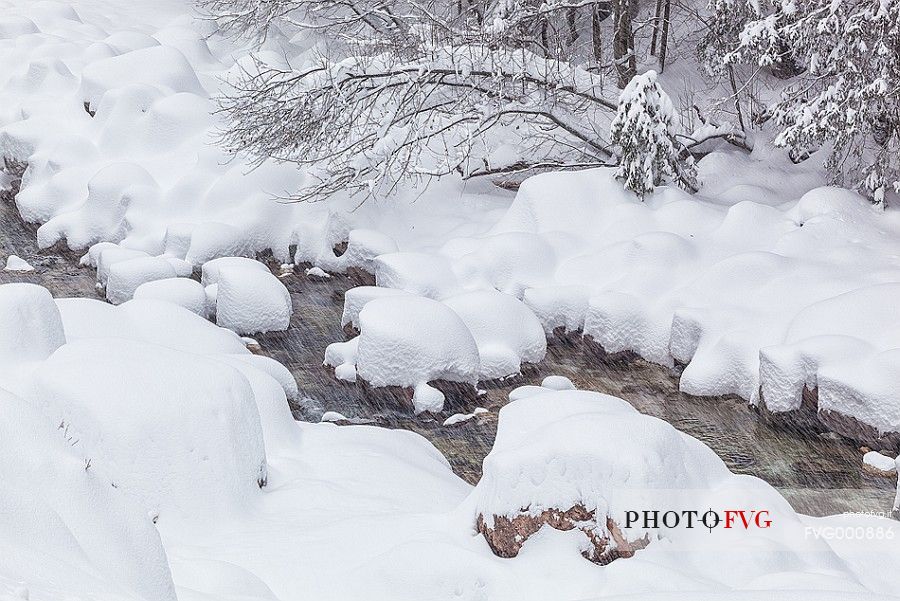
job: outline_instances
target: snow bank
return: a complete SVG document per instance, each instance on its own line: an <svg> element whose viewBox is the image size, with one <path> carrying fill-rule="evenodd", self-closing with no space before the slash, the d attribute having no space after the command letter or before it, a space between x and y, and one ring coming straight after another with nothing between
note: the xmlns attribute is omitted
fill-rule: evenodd
<svg viewBox="0 0 900 601"><path fill-rule="evenodd" d="M238 371L214 360L148 343L112 338L72 341L53 354L44 364L41 375L35 379L30 397L35 399L54 423L64 423L87 457L114 475L117 485L128 494L134 495L143 505L162 516L210 515L244 506L266 479L265 451L259 413L251 386Z"/></svg>
<svg viewBox="0 0 900 601"><path fill-rule="evenodd" d="M0 368L6 369L22 362L34 362L44 360L67 341L60 314L49 291L40 286L24 283L0 284L0 334Z"/></svg>
<svg viewBox="0 0 900 601"><path fill-rule="evenodd" d="M493 379L519 373L522 362L536 363L543 359L546 352L546 338L542 325L530 310L513 296L495 291L476 291L450 297L443 302L458 315L474 337L480 358L479 379Z"/></svg>
<svg viewBox="0 0 900 601"><path fill-rule="evenodd" d="M160 538L146 511L129 503L108 472L71 431L18 397L0 388L0 458L0 467L0 582L26 583L40 590L47 587L73 595L139 598L148 601L175 601L175 591Z"/></svg>

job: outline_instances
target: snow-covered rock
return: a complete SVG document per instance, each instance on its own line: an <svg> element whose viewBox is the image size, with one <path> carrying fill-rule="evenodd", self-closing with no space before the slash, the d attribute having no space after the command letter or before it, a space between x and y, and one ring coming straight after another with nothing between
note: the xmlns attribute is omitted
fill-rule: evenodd
<svg viewBox="0 0 900 601"><path fill-rule="evenodd" d="M462 293L446 299L444 303L460 317L476 341L481 363L479 370L479 379L493 379L519 373L522 363L536 363L543 359L546 352L546 338L542 325L528 307L514 297L495 290Z"/></svg>
<svg viewBox="0 0 900 601"><path fill-rule="evenodd" d="M444 426L451 426L466 422L480 415L488 413L487 409L481 407L477 407L470 413L465 414L459 413L454 414L444 420L442 424Z"/></svg>
<svg viewBox="0 0 900 601"><path fill-rule="evenodd" d="M132 298L138 287L145 283L178 277L175 270L165 259L157 257L141 257L117 262L110 266L106 286L106 297L112 304L120 304Z"/></svg>
<svg viewBox="0 0 900 601"><path fill-rule="evenodd" d="M496 554L507 557L516 556L525 540L545 524L564 530L578 528L586 536L586 557L604 564L618 556L628 557L646 544L647 530L626 530L627 512L639 498L643 509L664 509L684 506L693 489L710 489L731 475L720 460L707 446L681 433L662 420L642 415L624 400L597 393L572 391L547 391L514 401L500 409L497 437L490 453L484 460L484 475L471 495L478 528Z"/></svg>
<svg viewBox="0 0 900 601"><path fill-rule="evenodd" d="M346 291L344 295L344 301L341 322L341 327L351 326L355 329L359 329L358 315L364 306L373 299L392 296L411 295L404 290L374 286L359 286Z"/></svg>
<svg viewBox="0 0 900 601"><path fill-rule="evenodd" d="M207 299L204 287L196 281L183 277L176 277L146 282L137 287L133 294L134 299L154 299L169 302L185 308L203 317L207 317Z"/></svg>
<svg viewBox="0 0 900 601"><path fill-rule="evenodd" d="M82 264L96 266L97 272L97 280L100 285L107 286L110 272L113 266L118 263L138 258L151 258L149 254L143 251L123 247L116 244L106 243L100 243L92 246L86 255L82 259Z"/></svg>
<svg viewBox="0 0 900 601"><path fill-rule="evenodd" d="M240 334L248 334L288 329L292 310L292 304L289 292L282 282L261 263L248 259L237 257L225 257L204 264L202 271L202 281L207 291L207 296L214 298L216 321L220 326L231 329ZM214 285L215 289L211 296L210 290Z"/></svg>
<svg viewBox="0 0 900 601"><path fill-rule="evenodd" d="M445 298L459 291L460 286L448 260L440 256L424 253L396 252L381 255L374 260L376 283L378 287L399 289L418 295L434 299Z"/></svg>
<svg viewBox="0 0 900 601"><path fill-rule="evenodd" d="M25 283L0 284L0 369L6 369L22 362L34 362L44 360L66 342L66 335L60 313L49 291L41 286Z"/></svg>
<svg viewBox="0 0 900 601"><path fill-rule="evenodd" d="M7 258L4 270L6 271L29 272L35 269L26 261L16 255L9 255Z"/></svg>
<svg viewBox="0 0 900 601"><path fill-rule="evenodd" d="M203 263L201 270L201 284L205 287L216 284L220 281L223 273L230 270L247 269L249 270L268 273L269 271L265 264L250 258L242 257L222 257Z"/></svg>
<svg viewBox="0 0 900 601"><path fill-rule="evenodd" d="M465 324L456 313L444 304L424 297L406 296L393 296L370 300L359 313L360 336L351 343L357 348L350 348L350 343L338 343L326 349L326 363L333 366L345 365L355 360L358 376L374 387L395 386L414 388L413 404L417 412L428 410L438 411L443 407L444 395L427 384L439 380L473 384L477 381L480 362L477 345Z"/></svg>
<svg viewBox="0 0 900 601"><path fill-rule="evenodd" d="M863 457L863 464L864 468L878 475L889 476L893 476L897 475L897 470L896 459L875 451L868 451Z"/></svg>

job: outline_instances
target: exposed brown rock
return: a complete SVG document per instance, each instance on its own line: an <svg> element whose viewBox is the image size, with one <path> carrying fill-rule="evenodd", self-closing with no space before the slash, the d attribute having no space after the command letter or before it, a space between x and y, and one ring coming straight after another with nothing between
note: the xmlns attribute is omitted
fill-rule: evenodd
<svg viewBox="0 0 900 601"><path fill-rule="evenodd" d="M603 565L621 557L625 558L633 556L636 551L645 547L650 540L646 537L633 541L627 540L618 525L610 518L606 518L606 530L609 536L599 534L596 528L597 523L595 514L579 503L564 511L554 509L546 510L535 516L524 513L511 518L504 516L493 516L493 527L488 527L483 515L479 515L476 522L476 530L482 534L494 553L501 557L511 558L516 556L527 539L545 525L561 531L569 531L576 528L582 531L590 543L589 548L582 553L590 561Z"/></svg>

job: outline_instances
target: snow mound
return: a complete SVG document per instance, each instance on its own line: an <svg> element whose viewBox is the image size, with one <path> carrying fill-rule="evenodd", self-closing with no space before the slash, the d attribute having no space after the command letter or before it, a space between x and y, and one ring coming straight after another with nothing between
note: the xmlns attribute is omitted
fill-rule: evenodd
<svg viewBox="0 0 900 601"><path fill-rule="evenodd" d="M176 601L175 591L160 538L146 511L127 502L122 490L111 485L110 475L64 424L58 424L18 397L0 388L0 456L16 460L0 461L0 580L43 587L52 583L54 589L87 597L104 596L119 598L124 592L131 598L164 601ZM20 600L30 596L25 592Z"/></svg>
<svg viewBox="0 0 900 601"><path fill-rule="evenodd" d="M555 251L549 242L537 234L524 232L509 232L491 235L481 240L478 250L459 259L458 268L464 280L471 278L481 278L490 286L508 294L521 297L526 288L538 286L548 281L556 268Z"/></svg>
<svg viewBox="0 0 900 601"><path fill-rule="evenodd" d="M222 257L202 263L201 272L201 284L205 287L219 283L223 273L229 270L246 269L269 273L269 269L262 263L253 259L242 257Z"/></svg>
<svg viewBox="0 0 900 601"><path fill-rule="evenodd" d="M358 316L363 307L372 300L385 297L405 295L411 294L403 290L373 286L359 286L345 291L341 325L343 327L349 325L358 330L359 326Z"/></svg>
<svg viewBox="0 0 900 601"><path fill-rule="evenodd" d="M120 242L127 234L126 212L132 203L152 202L159 192L154 178L143 168L133 163L115 163L99 170L87 183L87 194L79 207L56 215L38 228L38 246L46 249L65 237L68 246L73 249L81 249L102 241Z"/></svg>
<svg viewBox="0 0 900 601"><path fill-rule="evenodd" d="M104 94L110 90L133 84L140 84L164 88L168 93L187 92L206 95L197 77L194 70L181 52L171 47L157 45L130 51L124 54L93 62L85 67L82 73L80 95L89 106L96 108Z"/></svg>
<svg viewBox="0 0 900 601"><path fill-rule="evenodd" d="M675 502L680 491L713 488L717 481L731 476L721 460L706 446L661 420L640 414L625 401L594 391L546 391L513 401L500 410L497 435L492 450L484 461L484 475L473 492L477 515L515 517L525 508L531 515L554 509L565 510L579 504L625 525L628 506L618 505L616 495L619 490L671 491L672 499L644 499L655 508L664 508L666 500Z"/></svg>
<svg viewBox="0 0 900 601"><path fill-rule="evenodd" d="M365 229L353 229L349 233L345 252L339 256L330 258L326 256L318 258L317 263L326 270L344 274L349 268L357 268L370 273L375 273L375 260L378 256L398 252L398 248L396 242L384 233L375 230Z"/></svg>
<svg viewBox="0 0 900 601"><path fill-rule="evenodd" d="M75 341L63 346L46 361L39 377L34 378L31 395L55 423L66 423L68 435L77 440L84 455L115 477L115 485L156 513L181 517L235 510L245 505L266 479L265 451L259 413L251 386L238 370L214 360L135 340L106 338Z"/></svg>
<svg viewBox="0 0 900 601"><path fill-rule="evenodd" d="M495 290L468 292L445 299L444 303L460 317L476 341L481 362L479 379L493 379L519 373L522 362L536 363L542 360L546 352L546 338L542 325L528 307L514 297Z"/></svg>
<svg viewBox="0 0 900 601"><path fill-rule="evenodd" d="M86 339L105 338L128 338L196 354L250 354L241 340L233 331L215 325L183 307L164 301L153 299L134 299L117 306L93 299L72 298L56 300L62 320L66 338L69 342Z"/></svg>
<svg viewBox="0 0 900 601"><path fill-rule="evenodd" d="M0 368L7 368L22 362L34 362L44 360L66 342L66 336L61 317L50 293L43 287L26 283L0 284L0 332L5 333L0 338Z"/></svg>
<svg viewBox="0 0 900 601"><path fill-rule="evenodd" d="M326 363L335 366L355 362L358 375L374 387L397 386L415 388L414 404L417 411L439 411L443 405L443 394L427 385L429 381L442 380L475 384L480 363L477 344L465 324L456 313L444 304L424 297L406 296L392 296L370 300L359 313L360 336L353 341L330 346L326 351Z"/></svg>
<svg viewBox="0 0 900 601"><path fill-rule="evenodd" d="M289 326L292 309L292 304L289 292L279 279L270 272L262 263L238 257L227 257L204 264L202 280L207 289L214 286L215 309L216 321L220 326L228 328L240 334L247 334L283 330Z"/></svg>
<svg viewBox="0 0 900 601"><path fill-rule="evenodd" d="M381 255L374 260L376 283L378 287L401 289L417 295L439 300L459 291L459 284L448 260L442 257L425 253L399 252Z"/></svg>
<svg viewBox="0 0 900 601"><path fill-rule="evenodd" d="M133 294L134 299L154 299L169 302L187 309L203 317L207 317L207 300L204 287L199 283L185 277L177 277L146 282L137 287Z"/></svg>
<svg viewBox="0 0 900 601"><path fill-rule="evenodd" d="M106 287L106 297L112 304L120 304L132 298L136 290L143 284L154 281L175 278L177 275L175 270L167 260L157 257L141 257L117 262L110 267Z"/></svg>

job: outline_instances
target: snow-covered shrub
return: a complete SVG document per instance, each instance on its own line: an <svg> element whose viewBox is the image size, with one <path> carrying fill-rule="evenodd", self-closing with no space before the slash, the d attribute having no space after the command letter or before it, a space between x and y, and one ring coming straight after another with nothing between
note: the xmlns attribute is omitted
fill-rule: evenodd
<svg viewBox="0 0 900 601"><path fill-rule="evenodd" d="M669 178L683 188L693 191L697 186L695 169L692 158L675 135L675 114L671 101L657 81L657 73L652 70L634 77L621 93L617 113L611 125L611 142L620 148L620 161L616 176L623 181L626 188L643 197Z"/></svg>

